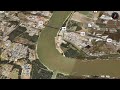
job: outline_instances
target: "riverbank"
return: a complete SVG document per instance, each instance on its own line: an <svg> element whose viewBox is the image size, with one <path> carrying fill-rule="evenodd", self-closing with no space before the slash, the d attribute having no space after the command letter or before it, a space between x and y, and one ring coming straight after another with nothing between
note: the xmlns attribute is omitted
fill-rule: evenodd
<svg viewBox="0 0 120 90"><path fill-rule="evenodd" d="M120 69L119 71L120 65L120 60L84 60L78 60L64 57L56 50L55 45L55 38L57 34L58 31L61 27L63 23L68 16L72 12L68 11L54 11L52 16L48 24L49 25L53 27L57 27L58 29L47 27L43 30L38 40L37 49L38 56L40 60L44 65L50 69L50 70L59 72L72 75L74 76L89 75L109 75L113 77L119 77L120 75Z"/></svg>

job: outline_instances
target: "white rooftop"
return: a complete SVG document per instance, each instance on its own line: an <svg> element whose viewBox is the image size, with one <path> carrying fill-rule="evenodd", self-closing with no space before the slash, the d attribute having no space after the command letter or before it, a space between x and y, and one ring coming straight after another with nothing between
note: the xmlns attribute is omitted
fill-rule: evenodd
<svg viewBox="0 0 120 90"><path fill-rule="evenodd" d="M107 20L112 20L114 18L104 15L103 15L99 18Z"/></svg>
<svg viewBox="0 0 120 90"><path fill-rule="evenodd" d="M0 11L0 13L4 13L4 11Z"/></svg>

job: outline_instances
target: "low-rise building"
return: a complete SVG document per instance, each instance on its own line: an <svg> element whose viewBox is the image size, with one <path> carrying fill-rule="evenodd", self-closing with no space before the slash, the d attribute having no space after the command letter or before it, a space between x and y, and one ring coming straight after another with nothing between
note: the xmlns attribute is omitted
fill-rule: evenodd
<svg viewBox="0 0 120 90"><path fill-rule="evenodd" d="M28 59L32 62L34 60L36 60L36 54L35 50L29 49L29 58Z"/></svg>
<svg viewBox="0 0 120 90"><path fill-rule="evenodd" d="M26 58L26 56L28 52L27 53L28 46L25 46L21 44L17 43L12 43L10 47L5 49L2 53L1 56L3 59L9 59L11 61L17 61L17 60L22 58Z"/></svg>
<svg viewBox="0 0 120 90"><path fill-rule="evenodd" d="M1 74L7 77L9 77L9 75L13 67L13 65L7 64L3 64L1 65L2 69Z"/></svg>
<svg viewBox="0 0 120 90"><path fill-rule="evenodd" d="M70 43L75 45L77 47L81 48L82 47L86 47L87 45L88 39L81 36L79 36L81 35L73 32L66 32L65 34L64 32L63 40L64 40Z"/></svg>
<svg viewBox="0 0 120 90"><path fill-rule="evenodd" d="M24 64L22 67L21 79L30 79L30 74L32 67L30 64Z"/></svg>
<svg viewBox="0 0 120 90"><path fill-rule="evenodd" d="M11 48L10 55L11 53L10 61L16 61L18 59L22 58L26 58L28 46L25 46L21 44L17 43L13 43L13 47Z"/></svg>
<svg viewBox="0 0 120 90"><path fill-rule="evenodd" d="M38 35L40 30L39 29L27 27L27 31L25 32L29 33L30 36L37 35Z"/></svg>
<svg viewBox="0 0 120 90"><path fill-rule="evenodd" d="M104 20L113 20L113 18L109 16L104 15L103 14L100 18Z"/></svg>

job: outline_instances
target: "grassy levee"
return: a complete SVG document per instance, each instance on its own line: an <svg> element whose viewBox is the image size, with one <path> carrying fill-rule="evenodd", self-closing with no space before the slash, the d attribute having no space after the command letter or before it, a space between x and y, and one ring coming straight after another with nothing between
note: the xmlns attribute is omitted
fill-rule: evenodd
<svg viewBox="0 0 120 90"><path fill-rule="evenodd" d="M72 75L76 76L85 75L109 75L115 77L117 76L118 78L120 75L120 60L99 60L85 61L73 59L64 57L59 53L55 47L55 37L59 29L58 30L53 28L47 27L43 30L38 40L37 49L37 51L40 61L46 66L50 69L54 71L62 72L63 73ZM60 28L65 20L65 18L69 15L70 11L55 11L52 16L48 25L55 27Z"/></svg>

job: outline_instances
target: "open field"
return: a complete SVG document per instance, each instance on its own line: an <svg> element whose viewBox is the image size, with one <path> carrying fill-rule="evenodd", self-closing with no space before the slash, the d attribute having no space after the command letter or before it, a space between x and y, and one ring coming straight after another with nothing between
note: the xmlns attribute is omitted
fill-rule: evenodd
<svg viewBox="0 0 120 90"><path fill-rule="evenodd" d="M72 20L83 23L88 23L91 19L87 17L87 16L80 13L79 12L75 12L71 18L71 20Z"/></svg>

